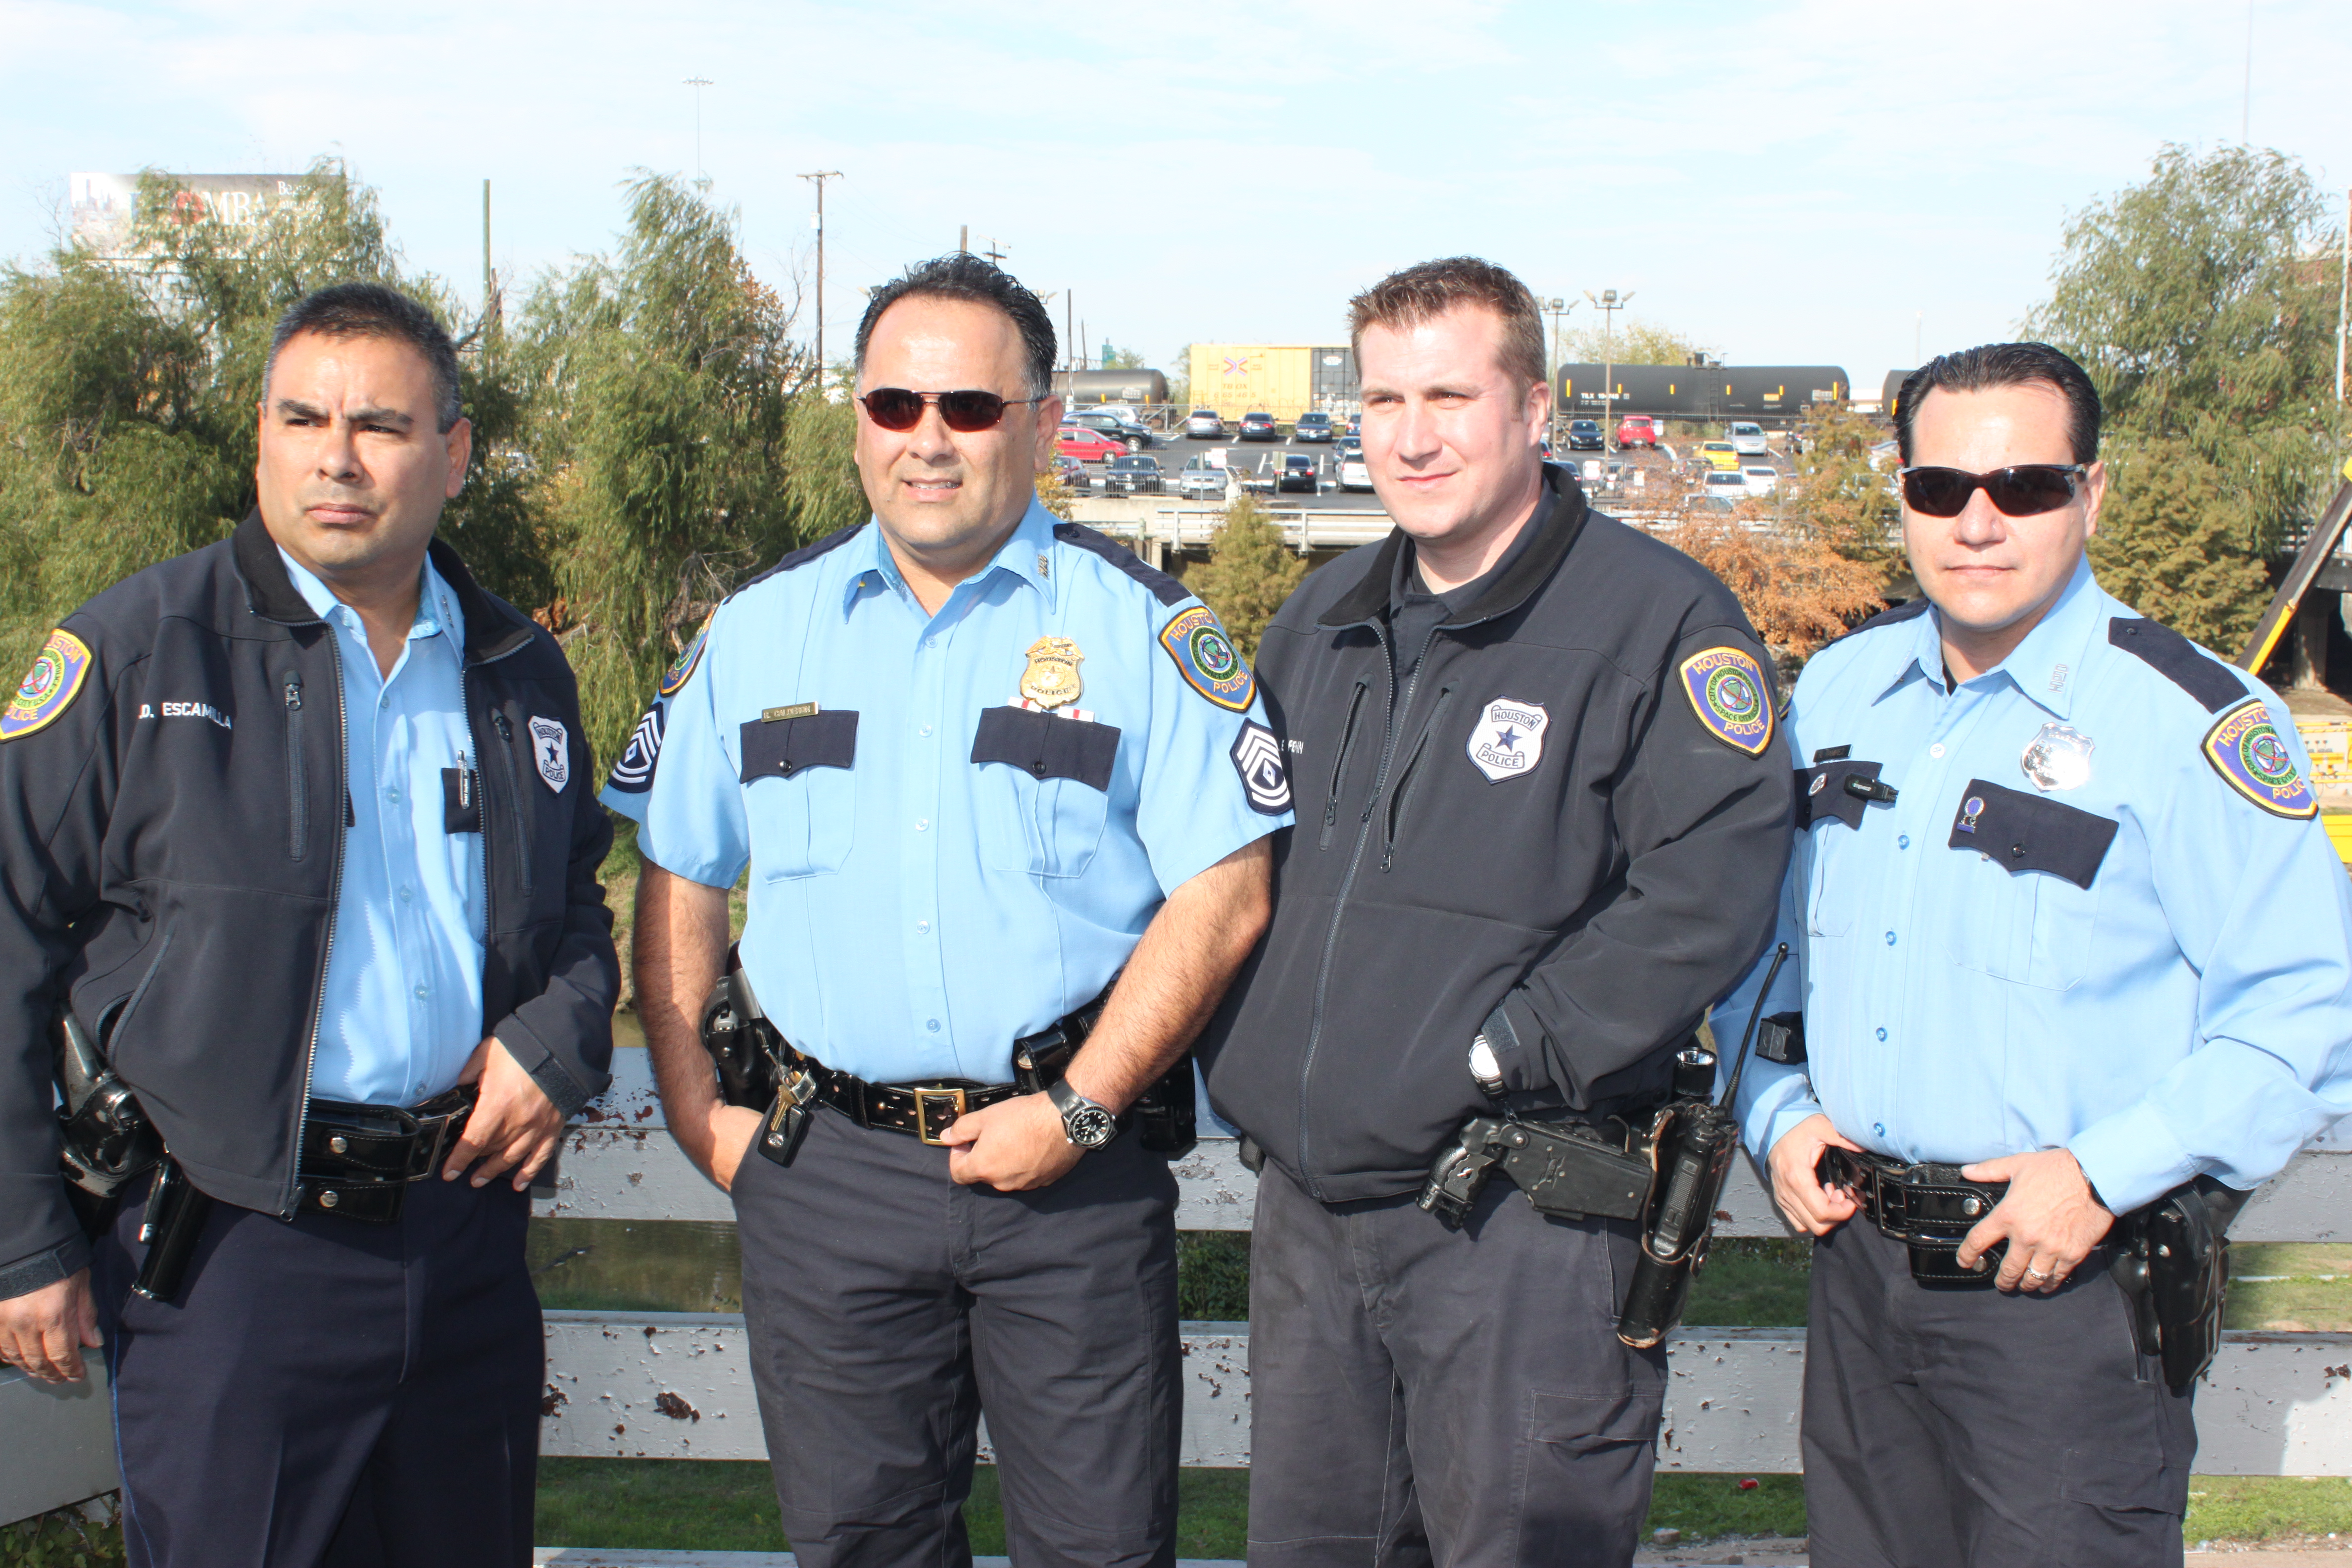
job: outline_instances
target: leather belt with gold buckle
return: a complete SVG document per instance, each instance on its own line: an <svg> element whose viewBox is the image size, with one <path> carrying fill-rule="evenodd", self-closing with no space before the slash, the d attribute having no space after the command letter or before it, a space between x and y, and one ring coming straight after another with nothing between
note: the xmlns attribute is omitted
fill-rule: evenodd
<svg viewBox="0 0 2352 1568"><path fill-rule="evenodd" d="M962 1116L1031 1091L1019 1083L996 1085L939 1083L920 1085L872 1084L845 1073L830 1070L794 1051L795 1065L805 1065L818 1079L814 1099L845 1114L860 1126L914 1136L926 1144L940 1147L944 1131Z"/></svg>

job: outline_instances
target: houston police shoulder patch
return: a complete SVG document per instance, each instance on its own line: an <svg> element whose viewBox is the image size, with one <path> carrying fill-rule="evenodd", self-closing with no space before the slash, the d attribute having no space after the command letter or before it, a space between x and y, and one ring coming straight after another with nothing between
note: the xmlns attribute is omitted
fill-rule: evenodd
<svg viewBox="0 0 2352 1568"><path fill-rule="evenodd" d="M673 696L685 686L698 666L705 647L716 612L714 611L665 673L657 687L657 696L665 699Z"/></svg>
<svg viewBox="0 0 2352 1568"><path fill-rule="evenodd" d="M68 709L84 685L92 659L89 648L78 638L61 628L52 631L20 685L0 714L0 742L21 738L47 727Z"/></svg>
<svg viewBox="0 0 2352 1568"><path fill-rule="evenodd" d="M651 787L666 725L667 700L657 700L642 716L608 777L606 787L622 794L644 794Z"/></svg>
<svg viewBox="0 0 2352 1568"><path fill-rule="evenodd" d="M2265 703L2258 697L2252 696L2221 714L2206 734L2201 749L2206 758L2230 787L2267 812L2284 817L2307 820L2318 815L2318 805L2297 772L2289 750L2276 730Z"/></svg>
<svg viewBox="0 0 2352 1568"><path fill-rule="evenodd" d="M1246 712L1255 698L1255 677L1248 664L1240 657L1215 616L1206 605L1195 605L1173 616L1160 634L1160 640L1187 683L1213 703L1234 712Z"/></svg>
<svg viewBox="0 0 2352 1568"><path fill-rule="evenodd" d="M1760 754L1774 733L1775 717L1763 671L1751 655L1732 647L1711 648L1685 660L1679 668L1683 685L1697 718L1708 731L1736 750L1751 756Z"/></svg>

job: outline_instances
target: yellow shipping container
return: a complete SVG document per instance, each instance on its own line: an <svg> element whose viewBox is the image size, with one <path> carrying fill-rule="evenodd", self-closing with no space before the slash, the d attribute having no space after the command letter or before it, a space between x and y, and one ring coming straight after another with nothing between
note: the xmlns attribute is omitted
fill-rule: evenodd
<svg viewBox="0 0 2352 1568"><path fill-rule="evenodd" d="M1213 407L1231 425L1247 412L1264 411L1286 423L1317 405L1315 394L1317 356L1345 353L1315 345L1197 343L1192 345L1190 370L1192 405Z"/></svg>

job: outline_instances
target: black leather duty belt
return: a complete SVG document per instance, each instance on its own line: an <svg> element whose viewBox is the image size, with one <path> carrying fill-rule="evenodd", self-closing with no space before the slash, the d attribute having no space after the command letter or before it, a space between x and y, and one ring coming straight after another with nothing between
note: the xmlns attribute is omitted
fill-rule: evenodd
<svg viewBox="0 0 2352 1568"><path fill-rule="evenodd" d="M806 1071L815 1081L814 1100L844 1114L859 1126L910 1135L929 1145L941 1145L941 1134L961 1116L1020 1096L1040 1093L1058 1080L1100 1016L1108 987L1101 995L1044 1030L1014 1041L1015 1082L985 1086L972 1080L949 1079L916 1084L876 1084L828 1068L787 1044L783 1051L793 1068Z"/></svg>
<svg viewBox="0 0 2352 1568"><path fill-rule="evenodd" d="M1864 1215L1885 1236L1908 1247L1914 1279L1923 1283L1968 1286L1990 1285L2007 1244L1996 1244L1971 1271L1958 1267L1955 1253L1967 1236L2006 1194L2008 1184L1977 1183L1961 1177L1959 1165L1929 1163L1909 1165L1879 1153L1825 1148L1816 1173L1822 1184L1848 1188Z"/></svg>
<svg viewBox="0 0 2352 1568"><path fill-rule="evenodd" d="M303 1124L299 1163L300 1211L389 1225L399 1217L406 1185L436 1175L450 1150L459 1140L478 1096L476 1085L462 1085L409 1109L312 1099Z"/></svg>

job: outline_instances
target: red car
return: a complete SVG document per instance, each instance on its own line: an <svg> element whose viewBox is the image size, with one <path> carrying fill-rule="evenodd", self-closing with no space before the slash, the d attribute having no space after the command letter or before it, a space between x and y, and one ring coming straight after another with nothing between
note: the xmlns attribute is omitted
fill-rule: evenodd
<svg viewBox="0 0 2352 1568"><path fill-rule="evenodd" d="M1125 442L1087 427L1065 426L1060 428L1057 439L1058 455L1086 461L1104 460L1127 454Z"/></svg>
<svg viewBox="0 0 2352 1568"><path fill-rule="evenodd" d="M1621 421L1616 433L1616 444L1621 448L1636 446L1657 448L1662 436L1653 416L1626 416Z"/></svg>

